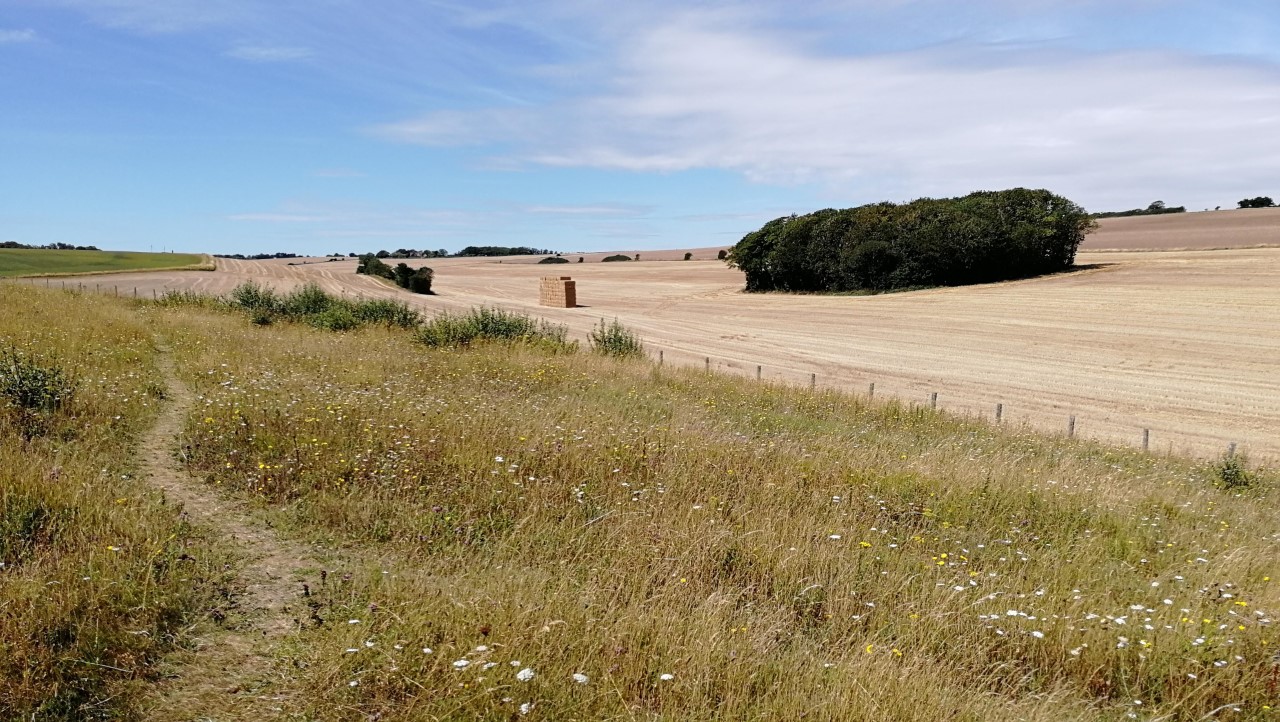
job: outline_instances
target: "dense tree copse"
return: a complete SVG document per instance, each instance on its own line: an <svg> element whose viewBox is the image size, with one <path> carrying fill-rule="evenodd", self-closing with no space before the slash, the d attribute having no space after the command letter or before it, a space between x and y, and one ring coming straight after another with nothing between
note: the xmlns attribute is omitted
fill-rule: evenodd
<svg viewBox="0 0 1280 722"><path fill-rule="evenodd" d="M745 272L747 291L841 292L960 285L1020 278L1064 270L1072 265L1080 242L1096 225L1084 208L1046 190L1017 189L1001 191L979 191L960 198L916 200L902 205L885 202L841 210L827 209L805 215L780 217L742 238L727 254L726 263Z"/></svg>

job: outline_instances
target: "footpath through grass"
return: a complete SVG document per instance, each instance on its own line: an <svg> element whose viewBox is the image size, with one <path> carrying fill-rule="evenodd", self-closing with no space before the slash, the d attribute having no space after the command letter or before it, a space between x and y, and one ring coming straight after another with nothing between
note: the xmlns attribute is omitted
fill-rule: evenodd
<svg viewBox="0 0 1280 722"><path fill-rule="evenodd" d="M194 270L202 267L208 262L204 256L197 254L155 253L137 252L33 249L0 249L0 277L40 276L190 268Z"/></svg>
<svg viewBox="0 0 1280 722"><path fill-rule="evenodd" d="M0 304L8 311L0 317L0 405L0 720L132 720L146 687L157 678L156 664L177 642L188 623L221 605L226 558L139 479L135 446L163 401L164 389L155 383L153 337L143 317L124 305L100 298L0 285Z"/></svg>
<svg viewBox="0 0 1280 722"><path fill-rule="evenodd" d="M229 307L174 297L161 304L94 299L118 323L151 329L171 341L179 371L197 396L180 441L188 468L215 490L255 505L279 533L370 561L337 571L316 570L297 591L298 628L280 650L286 716L319 720L630 720L634 719L1125 720L1274 719L1279 681L1274 616L1280 604L1280 523L1273 475L1244 468L1225 476L1215 466L963 421L925 410L683 371L521 342L431 348L406 330L375 324L342 333L286 322L257 325ZM130 560L136 538L165 539L163 512L132 500L155 516L77 524L76 544L51 548L46 566L0 570L0 615L53 578L74 589L86 559ZM115 378L101 366L140 344L50 311L33 329L101 354L84 379ZM121 619L140 605L133 592L158 569L181 568L176 561L139 570L65 615L115 629L148 629ZM122 484L121 491L77 503L90 510L135 497L114 471L73 485L49 484L26 493L67 494ZM20 615L8 618L0 643L53 650L62 637L27 633ZM149 369L144 343L131 368L144 377ZM95 666L74 684L112 675ZM30 579L28 588L9 585L14 573Z"/></svg>

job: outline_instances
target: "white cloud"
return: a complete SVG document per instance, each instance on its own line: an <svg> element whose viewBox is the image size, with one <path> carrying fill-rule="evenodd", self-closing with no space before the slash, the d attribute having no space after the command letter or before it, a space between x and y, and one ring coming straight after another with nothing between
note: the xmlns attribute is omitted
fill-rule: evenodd
<svg viewBox="0 0 1280 722"><path fill-rule="evenodd" d="M313 52L309 48L277 46L238 46L225 52L224 56L252 62L288 62L306 59L313 56Z"/></svg>
<svg viewBox="0 0 1280 722"><path fill-rule="evenodd" d="M586 96L537 106L436 112L374 129L382 138L426 145L501 144L521 161L543 165L665 172L704 168L729 169L755 180L778 183L820 181L864 197L902 198L1017 185L1047 186L1091 205L1153 195L1215 206L1208 194L1267 186L1280 159L1280 69L1263 63L1168 52L1072 52L985 44L956 44L909 52L858 56L817 53L765 31L726 30L686 15L622 42L609 85Z"/></svg>
<svg viewBox="0 0 1280 722"><path fill-rule="evenodd" d="M32 29L0 29L0 44L12 44L32 42L38 39L37 33Z"/></svg>

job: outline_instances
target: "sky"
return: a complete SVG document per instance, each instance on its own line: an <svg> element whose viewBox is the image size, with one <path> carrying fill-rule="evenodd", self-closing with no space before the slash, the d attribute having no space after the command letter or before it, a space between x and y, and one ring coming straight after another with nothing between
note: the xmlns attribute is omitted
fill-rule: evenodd
<svg viewBox="0 0 1280 722"><path fill-rule="evenodd" d="M76 244L126 250L317 254L405 248L458 250L467 245L522 245L568 252L724 246L778 215L1015 187L1049 188L1096 212L1143 207L1156 200L1198 211L1280 191L1280 14L1270 0L878 0L593 2L589 0L0 0L0 241Z"/></svg>

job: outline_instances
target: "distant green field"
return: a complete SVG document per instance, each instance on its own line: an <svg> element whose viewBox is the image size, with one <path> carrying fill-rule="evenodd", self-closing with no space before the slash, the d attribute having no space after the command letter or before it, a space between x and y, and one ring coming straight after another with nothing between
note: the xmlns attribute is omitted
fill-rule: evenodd
<svg viewBox="0 0 1280 722"><path fill-rule="evenodd" d="M204 256L194 254L32 249L0 249L0 277L10 277L113 272L166 269L198 265L204 262Z"/></svg>

